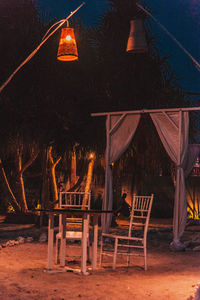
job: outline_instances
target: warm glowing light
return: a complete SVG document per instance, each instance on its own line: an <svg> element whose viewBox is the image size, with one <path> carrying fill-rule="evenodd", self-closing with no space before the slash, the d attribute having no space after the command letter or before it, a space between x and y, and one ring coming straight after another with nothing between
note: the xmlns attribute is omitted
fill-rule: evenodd
<svg viewBox="0 0 200 300"><path fill-rule="evenodd" d="M77 48L74 31L73 28L66 27L68 28L62 28L58 51L57 55L57 59L61 61L74 61L78 60L78 53Z"/></svg>
<svg viewBox="0 0 200 300"><path fill-rule="evenodd" d="M67 35L66 38L67 41L71 41L72 37L69 35Z"/></svg>
<svg viewBox="0 0 200 300"><path fill-rule="evenodd" d="M198 220L200 219L200 207L199 190L198 186L190 183L191 186L188 186L187 204L187 211L188 217L189 219Z"/></svg>
<svg viewBox="0 0 200 300"><path fill-rule="evenodd" d="M95 153L90 153L89 157L90 159L94 159L95 157Z"/></svg>
<svg viewBox="0 0 200 300"><path fill-rule="evenodd" d="M91 188L92 179L93 175L93 171L95 159L95 153L90 153L89 157L90 159L88 166L88 170L86 182L85 191L84 197L82 205L86 205L88 202L88 197L89 197L87 193L90 192Z"/></svg>
<svg viewBox="0 0 200 300"><path fill-rule="evenodd" d="M188 199L188 208L187 206L188 217L189 219L198 220L200 219L200 204L198 200L199 199L194 198L196 199Z"/></svg>

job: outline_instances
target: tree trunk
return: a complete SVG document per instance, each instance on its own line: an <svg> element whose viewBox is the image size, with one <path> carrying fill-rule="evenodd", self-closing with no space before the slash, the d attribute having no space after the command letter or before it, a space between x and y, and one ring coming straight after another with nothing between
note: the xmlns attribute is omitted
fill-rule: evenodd
<svg viewBox="0 0 200 300"><path fill-rule="evenodd" d="M50 196L49 189L49 182L48 165L48 157L47 150L46 148L43 152L42 169L42 184L41 201L41 207L42 209L46 209L49 208L49 200Z"/></svg>
<svg viewBox="0 0 200 300"><path fill-rule="evenodd" d="M50 207L49 202L50 198L49 185L49 181L48 164L48 156L47 149L44 149L42 155L42 183L41 200L41 208L43 209L47 209ZM40 214L40 219L39 226L42 227L44 222L44 212L41 211Z"/></svg>
<svg viewBox="0 0 200 300"><path fill-rule="evenodd" d="M32 150L31 156L29 160L26 162L24 166L23 167L22 160L22 151L19 146L17 151L16 158L16 163L17 173L16 180L16 184L18 195L17 200L18 198L18 203L20 204L22 213L23 212L27 212L28 210L27 202L26 199L25 188L24 183L23 174L28 167L34 162L38 155L39 151L36 152Z"/></svg>
<svg viewBox="0 0 200 300"><path fill-rule="evenodd" d="M94 162L94 156L92 156L89 162L88 169L87 177L86 182L85 191L86 193L90 192L91 188L92 178L93 174ZM83 204L84 205L86 205L88 201L88 195L84 195Z"/></svg>
<svg viewBox="0 0 200 300"><path fill-rule="evenodd" d="M73 151L71 153L71 174L70 178L71 176L70 180L71 178L70 183L70 188L71 188L75 185L77 180L76 179L76 153L77 152Z"/></svg>
<svg viewBox="0 0 200 300"><path fill-rule="evenodd" d="M84 180L85 175L86 175L88 163L85 159L82 163L81 172L79 174L78 179L75 184L75 185L69 188L70 189L65 188L65 191L71 192L77 190L82 184Z"/></svg>
<svg viewBox="0 0 200 300"><path fill-rule="evenodd" d="M2 164L2 160L0 158L0 179L1 181L4 194L7 199L7 203L8 201L12 206L14 208L15 212L20 212L21 210L21 208L16 199L12 191L10 186L4 169Z"/></svg>
<svg viewBox="0 0 200 300"><path fill-rule="evenodd" d="M56 180L55 169L56 165L58 164L61 159L61 157L60 157L54 162L52 154L52 145L48 150L48 155L50 171L50 176L52 191L52 195L54 206L54 208L58 208L58 192Z"/></svg>
<svg viewBox="0 0 200 300"><path fill-rule="evenodd" d="M26 212L28 211L28 207L27 205L25 192L23 176L22 165L22 155L20 150L18 148L17 155L17 176L16 183L18 194L18 201L20 204L22 212Z"/></svg>

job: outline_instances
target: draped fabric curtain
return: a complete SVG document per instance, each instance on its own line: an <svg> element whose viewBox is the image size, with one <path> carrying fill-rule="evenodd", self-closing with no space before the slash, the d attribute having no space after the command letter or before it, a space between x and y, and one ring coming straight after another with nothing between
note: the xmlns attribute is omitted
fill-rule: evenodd
<svg viewBox="0 0 200 300"><path fill-rule="evenodd" d="M120 157L124 153L128 147L134 135L140 119L140 114L124 114L118 115L108 115L106 122L107 141L106 156L106 165L105 182L104 199L102 207L103 210L112 210L113 206L113 201L112 178L112 163L116 162ZM112 217L110 214L102 214L102 232L108 232L111 223Z"/></svg>
<svg viewBox="0 0 200 300"><path fill-rule="evenodd" d="M187 205L185 185L184 166L186 160L188 155L188 142L189 120L189 116L188 112L170 112L164 111L166 112L152 113L150 114L157 131L164 146L168 154L177 167L176 180L175 199L174 204L173 227L173 246L176 248L183 247L180 240L185 228L187 217Z"/></svg>
<svg viewBox="0 0 200 300"><path fill-rule="evenodd" d="M200 152L200 145L188 145L189 121L189 115L188 111L163 111L150 113L150 115L165 149L169 156L175 164L177 168L176 177L176 183L174 204L173 225L173 240L172 245L177 251L184 247L180 240L185 228L187 217L187 204L185 184L185 179L190 173L198 155ZM112 175L112 163L118 160L128 147L134 135L140 119L140 113L125 113L107 114L106 126L107 134L106 162L105 183L104 197L102 207L103 210L112 210L113 206ZM102 231L107 232L110 226L112 217L111 215L102 214Z"/></svg>

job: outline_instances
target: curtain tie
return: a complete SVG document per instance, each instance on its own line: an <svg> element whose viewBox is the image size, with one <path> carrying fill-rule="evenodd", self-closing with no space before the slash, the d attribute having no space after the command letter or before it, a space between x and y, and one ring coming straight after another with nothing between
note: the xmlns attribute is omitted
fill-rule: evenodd
<svg viewBox="0 0 200 300"><path fill-rule="evenodd" d="M177 169L182 169L184 167L181 165L177 165L177 167L176 165Z"/></svg>

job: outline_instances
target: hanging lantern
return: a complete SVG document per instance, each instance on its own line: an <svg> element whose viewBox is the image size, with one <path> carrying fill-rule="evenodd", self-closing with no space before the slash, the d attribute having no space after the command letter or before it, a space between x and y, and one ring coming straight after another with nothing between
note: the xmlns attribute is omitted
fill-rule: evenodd
<svg viewBox="0 0 200 300"><path fill-rule="evenodd" d="M78 54L76 42L74 33L74 29L72 28L66 27L68 28L63 28L61 31L61 35L58 49L57 58L58 60L63 61L73 61L78 60Z"/></svg>
<svg viewBox="0 0 200 300"><path fill-rule="evenodd" d="M138 53L144 53L148 51L146 39L145 34L144 24L143 19L136 19L130 21L130 32L127 44L126 52Z"/></svg>

